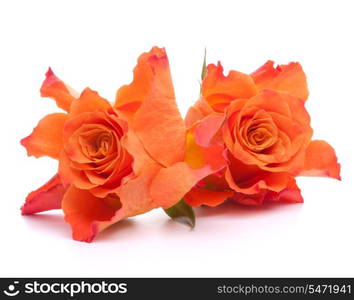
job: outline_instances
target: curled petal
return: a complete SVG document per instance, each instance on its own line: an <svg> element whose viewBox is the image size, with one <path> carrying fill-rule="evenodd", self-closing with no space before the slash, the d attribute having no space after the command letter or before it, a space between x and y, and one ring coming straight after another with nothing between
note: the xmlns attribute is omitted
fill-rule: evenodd
<svg viewBox="0 0 354 300"><path fill-rule="evenodd" d="M230 71L226 77L223 73L223 68L219 62L217 65L211 64L207 66L207 72L202 84L202 95L213 109L218 112L222 112L233 100L241 98L249 98L257 94L257 89L252 79L249 75L240 72L234 71Z"/></svg>
<svg viewBox="0 0 354 300"><path fill-rule="evenodd" d="M119 89L117 93L115 107L128 121L130 126L134 131L148 153L158 162L163 166L169 166L178 161L183 161L185 136L185 126L176 104L169 67L168 59L164 49L153 47L151 51L143 54L139 57L137 65L134 70L134 78L132 83Z"/></svg>
<svg viewBox="0 0 354 300"><path fill-rule="evenodd" d="M222 203L227 199L232 196L233 196L234 192L230 191L221 191L211 190L195 187L194 187L184 196L184 200L188 205L193 206L207 205L210 206L216 206Z"/></svg>
<svg viewBox="0 0 354 300"><path fill-rule="evenodd" d="M65 216L65 221L69 223L72 227L73 233L73 237L75 240L91 242L92 240L100 230L100 222L109 221L113 218L117 210L121 209L121 203L118 196L114 195L103 198L97 198L88 191L75 188L74 186L70 186L65 194L62 202L62 206Z"/></svg>
<svg viewBox="0 0 354 300"><path fill-rule="evenodd" d="M70 117L73 117L85 112L104 111L108 111L111 107L110 103L105 99L100 96L99 95L96 91L91 90L90 88L85 88L87 89L84 89L79 98L72 102L70 110Z"/></svg>
<svg viewBox="0 0 354 300"><path fill-rule="evenodd" d="M68 185L74 183L76 187L77 187L81 189L91 189L97 186L93 184L88 180L88 179L84 172L78 169L74 168L71 167L71 161L67 154L63 151L62 151L60 156L59 163L59 173L62 180L65 185Z"/></svg>
<svg viewBox="0 0 354 300"><path fill-rule="evenodd" d="M73 89L68 86L56 76L53 72L51 68L49 68L46 74L46 78L44 81L40 90L42 97L49 97L55 100L58 107L69 112L71 103L76 99L78 95Z"/></svg>
<svg viewBox="0 0 354 300"><path fill-rule="evenodd" d="M272 89L287 92L303 100L307 99L309 94L306 80L306 76L302 69L301 65L298 63L290 63L286 65L279 65L274 69L274 61L267 61L264 65L251 74L252 77L255 83L260 90L267 89Z"/></svg>
<svg viewBox="0 0 354 300"><path fill-rule="evenodd" d="M279 197L278 198L280 202L289 203L302 203L304 202L303 197L302 197L300 188L297 186L295 178L292 178L289 182L286 188L279 193ZM267 200L270 201L271 199Z"/></svg>
<svg viewBox="0 0 354 300"><path fill-rule="evenodd" d="M71 225L73 233L73 239L80 241L91 242L98 233L115 223L125 218L144 213L154 208L159 207L159 203L153 202L149 194L149 187L160 166L156 166L145 171L134 179L130 180L125 184L114 194L110 194L103 198L99 198L95 196L87 190L82 190L72 186L66 192L62 203L62 207L65 215L65 220Z"/></svg>
<svg viewBox="0 0 354 300"><path fill-rule="evenodd" d="M21 211L23 215L27 215L45 211L55 209L61 209L61 202L65 193L66 189L63 185L57 173L53 178L44 185L38 189L30 193L26 198L25 204L21 207Z"/></svg>
<svg viewBox="0 0 354 300"><path fill-rule="evenodd" d="M293 203L303 203L303 198L301 194L301 190L298 187L294 178L291 178L288 182L287 186L279 192L277 192L265 189L260 190L258 193L253 194L235 193L232 198L232 200L240 204L245 205L260 205L264 203L270 202Z"/></svg>
<svg viewBox="0 0 354 300"><path fill-rule="evenodd" d="M264 189L276 192L280 192L287 186L291 176L290 174L283 172L277 172L275 173L266 171L259 168L255 165L247 165L235 158L229 155L229 164L226 170L225 174L225 178L231 188L236 192L246 194L255 194L259 192Z"/></svg>
<svg viewBox="0 0 354 300"><path fill-rule="evenodd" d="M235 193L232 198L233 201L240 204L250 206L255 206L263 204L267 193L266 189L261 191L255 194L251 194Z"/></svg>
<svg viewBox="0 0 354 300"><path fill-rule="evenodd" d="M340 164L337 162L337 158L334 150L327 142L320 140L313 140L309 145L306 151L304 170L300 172L299 176L318 176L331 177L340 180Z"/></svg>
<svg viewBox="0 0 354 300"><path fill-rule="evenodd" d="M36 157L47 156L58 159L63 145L63 130L64 124L67 119L67 114L61 113L53 113L55 114L50 114L43 118L34 129L32 133L27 137L21 140L21 143L27 150L28 157L32 155Z"/></svg>

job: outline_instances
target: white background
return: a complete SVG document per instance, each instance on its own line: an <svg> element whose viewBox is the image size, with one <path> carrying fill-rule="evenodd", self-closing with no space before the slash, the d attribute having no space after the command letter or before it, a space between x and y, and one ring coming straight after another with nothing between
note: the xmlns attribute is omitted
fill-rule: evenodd
<svg viewBox="0 0 354 300"><path fill-rule="evenodd" d="M354 276L353 242L354 214L353 180L354 176L353 93L354 71L353 1L185 1L104 1L0 1L0 105L1 109L0 232L0 276L265 276ZM208 48L208 62L222 61L226 70L235 69L245 72L252 72L270 58L280 63L300 61L307 75L311 95L306 105L311 114L315 137L327 140L336 149L342 168L342 182L323 178L302 178L298 180L305 200L304 204L250 208L228 205L214 209L198 209L197 226L194 231L172 222L159 210L120 223L104 232L91 244L76 242L71 239L71 231L59 212L28 217L21 216L19 209L28 193L42 184L55 172L56 162L46 158L28 158L19 143L45 114L57 111L53 101L40 98L39 89L48 66L63 80L78 90L88 86L99 91L101 95L113 101L117 88L131 81L133 68L139 54L148 50L154 45L165 46L169 57L178 103L183 115L198 96L200 74L204 48Z"/></svg>

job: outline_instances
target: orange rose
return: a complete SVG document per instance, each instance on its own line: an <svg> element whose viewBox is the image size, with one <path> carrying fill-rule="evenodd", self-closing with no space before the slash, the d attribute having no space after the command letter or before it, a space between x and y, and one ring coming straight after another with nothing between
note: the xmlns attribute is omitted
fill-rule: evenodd
<svg viewBox="0 0 354 300"><path fill-rule="evenodd" d="M214 137L214 144L224 145L224 170L208 176L199 182L187 195L185 199L188 204L195 206L203 204L215 206L230 198L237 202L244 204L255 205L270 201L303 202L301 194L294 177L299 175L316 176L326 176L339 179L340 167L332 147L323 141L311 141L312 131L310 124L310 118L305 108L305 102L308 96L308 91L305 75L299 63L292 63L274 68L273 62L268 61L265 65L250 75L232 71L225 77L221 64L208 66L206 76L203 81L201 97L189 111L186 117L186 125L192 127L196 124L206 129L196 133L195 139L199 140L208 135L207 129L216 125L219 129Z"/></svg>
<svg viewBox="0 0 354 300"><path fill-rule="evenodd" d="M114 106L87 87L78 97L73 90L56 77L49 68L41 90L41 96L53 98L59 107L68 112L49 114L41 120L30 136L20 142L26 147L28 154L38 157L46 155L59 160L59 172L46 184L37 190L29 194L22 209L22 214L30 214L52 209L63 209L66 221L72 226L74 239L89 242L103 229L124 218L143 213L158 207L169 208L179 201L200 179L217 170L221 166L208 167L192 168L185 157L186 141L186 129L176 105L169 68L168 60L164 49L154 47L150 52L142 54L135 69L133 82L119 89Z"/></svg>

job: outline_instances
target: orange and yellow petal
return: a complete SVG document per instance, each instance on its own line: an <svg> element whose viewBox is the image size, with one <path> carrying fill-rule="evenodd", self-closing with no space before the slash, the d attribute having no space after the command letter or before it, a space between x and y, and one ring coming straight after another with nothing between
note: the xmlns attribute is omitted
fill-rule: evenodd
<svg viewBox="0 0 354 300"><path fill-rule="evenodd" d="M27 196L24 204L21 208L22 215L27 215L54 209L60 209L62 200L66 190L66 187L64 187L57 173L53 178L44 185L38 189L32 192Z"/></svg>
<svg viewBox="0 0 354 300"><path fill-rule="evenodd" d="M117 93L115 106L119 114L123 115L128 121L130 127L138 137L146 150L152 158L163 166L167 167L176 162L183 160L184 152L185 128L184 123L176 104L169 66L168 59L165 50L161 48L153 47L151 51L143 54L139 57L137 65L134 70L134 78L132 83L119 89Z"/></svg>
<svg viewBox="0 0 354 300"><path fill-rule="evenodd" d="M224 146L221 133L221 127L225 119L223 115L218 115L214 114L205 118L201 121L196 123L193 127L188 130L186 137L186 149L184 161L193 169L197 170L207 168L216 171L220 170L220 166L225 166L226 162L224 155ZM207 173L204 177L212 173Z"/></svg>
<svg viewBox="0 0 354 300"><path fill-rule="evenodd" d="M331 177L340 180L340 164L338 163L335 151L327 142L320 140L313 140L309 145L306 151L304 168L302 172L300 172L299 176L318 176Z"/></svg>
<svg viewBox="0 0 354 300"><path fill-rule="evenodd" d="M49 97L55 100L58 107L69 112L71 104L78 96L76 92L57 77L53 72L51 68L49 68L46 74L46 77L41 87L40 92L42 97Z"/></svg>
<svg viewBox="0 0 354 300"><path fill-rule="evenodd" d="M159 203L165 208L168 208L181 200L190 189L202 179L211 174L213 174L225 168L226 164L226 160L224 156L224 146L219 135L221 125L224 120L223 115L211 115L201 121L196 123L189 131L186 137L186 151L184 160L173 165L167 168L162 168L152 182L151 193L153 199Z"/></svg>
<svg viewBox="0 0 354 300"><path fill-rule="evenodd" d="M306 76L302 69L301 65L298 63L290 63L286 65L278 65L276 68L273 61L267 61L264 65L251 74L251 76L260 91L264 89L272 89L287 92L305 101L308 97L309 93L307 85Z"/></svg>
<svg viewBox="0 0 354 300"><path fill-rule="evenodd" d="M26 148L28 156L32 156L32 155L36 157L47 156L58 159L63 146L63 132L64 124L67 119L67 114L61 113L53 113L55 114L50 114L43 118L34 129L32 133L27 137L21 140L21 144Z"/></svg>

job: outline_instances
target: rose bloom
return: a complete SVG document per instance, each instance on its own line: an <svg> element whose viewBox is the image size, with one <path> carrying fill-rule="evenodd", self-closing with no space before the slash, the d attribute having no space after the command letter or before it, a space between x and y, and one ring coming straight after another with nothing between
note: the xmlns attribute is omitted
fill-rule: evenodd
<svg viewBox="0 0 354 300"><path fill-rule="evenodd" d="M192 206L204 205L215 206L229 199L241 204L252 205L259 205L265 202L304 202L295 180L295 176L322 176L340 179L340 168L333 148L323 140L312 140L312 129L310 125L310 117L304 105L308 97L306 78L300 64L296 63L274 67L273 61L269 61L250 75L232 70L226 77L220 64L210 64L202 83L201 97L189 110L186 117L186 125L190 128L187 135L192 135L196 143L187 151L200 154L194 160L195 165L203 165L205 156L201 148L223 146L222 151L214 152L214 158L224 158L224 168L200 181L185 197L185 201ZM205 143L205 137L212 143ZM200 130L194 130L197 125Z"/></svg>
<svg viewBox="0 0 354 300"><path fill-rule="evenodd" d="M186 129L176 105L167 56L164 49L154 47L150 52L142 54L134 71L134 78L131 84L121 87L117 92L116 101L113 106L96 92L87 88L79 95L64 83L49 69L41 89L41 96L53 98L59 107L67 112L50 114L41 120L30 136L24 138L21 142L29 154L36 157L49 156L59 161L58 173L46 184L28 195L22 209L22 214L31 214L52 209L63 209L65 219L72 227L74 239L89 242L102 230L122 219L146 212L157 207L168 208L177 203L200 179L222 168L221 163L216 167L191 168L185 157L186 139Z"/></svg>

